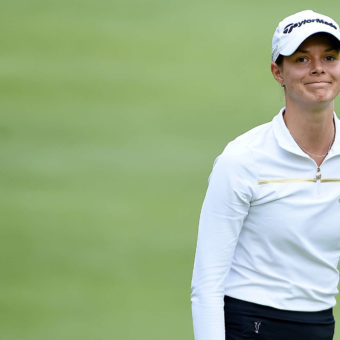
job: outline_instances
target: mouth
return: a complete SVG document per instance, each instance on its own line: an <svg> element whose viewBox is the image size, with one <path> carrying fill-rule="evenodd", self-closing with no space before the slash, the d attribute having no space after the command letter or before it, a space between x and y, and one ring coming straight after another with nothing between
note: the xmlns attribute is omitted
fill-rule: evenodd
<svg viewBox="0 0 340 340"><path fill-rule="evenodd" d="M313 81L305 83L305 85L320 85L331 84L331 82L329 81Z"/></svg>

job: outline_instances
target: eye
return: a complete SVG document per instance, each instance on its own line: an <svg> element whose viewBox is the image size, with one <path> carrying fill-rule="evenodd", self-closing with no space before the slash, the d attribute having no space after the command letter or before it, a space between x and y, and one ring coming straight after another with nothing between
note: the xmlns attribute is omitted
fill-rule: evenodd
<svg viewBox="0 0 340 340"><path fill-rule="evenodd" d="M304 63L308 61L307 57L301 57L303 56L299 57L295 60L299 63Z"/></svg>
<svg viewBox="0 0 340 340"><path fill-rule="evenodd" d="M332 61L335 60L335 57L331 55L328 56L327 55L325 59L328 61Z"/></svg>

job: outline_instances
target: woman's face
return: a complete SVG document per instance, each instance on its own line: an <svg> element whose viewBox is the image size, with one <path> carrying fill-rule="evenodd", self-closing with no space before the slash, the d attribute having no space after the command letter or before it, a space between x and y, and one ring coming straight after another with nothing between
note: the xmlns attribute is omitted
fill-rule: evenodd
<svg viewBox="0 0 340 340"><path fill-rule="evenodd" d="M283 63L279 66L274 63L275 66L272 65L272 71L274 76L285 88L286 102L303 105L324 104L332 102L340 91L340 65L339 46L332 37L326 34L316 34L307 39L302 43L294 54L283 58Z"/></svg>

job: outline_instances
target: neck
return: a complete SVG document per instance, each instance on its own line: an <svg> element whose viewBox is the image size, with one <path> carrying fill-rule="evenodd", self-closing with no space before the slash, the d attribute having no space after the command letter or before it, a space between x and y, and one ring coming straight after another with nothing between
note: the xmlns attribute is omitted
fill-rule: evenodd
<svg viewBox="0 0 340 340"><path fill-rule="evenodd" d="M330 105L311 108L291 106L293 105L287 105L284 118L286 125L292 136L301 149L311 157L317 164L319 166L327 155L328 152L333 142L335 135L335 129L333 119L333 110L334 108L333 103Z"/></svg>

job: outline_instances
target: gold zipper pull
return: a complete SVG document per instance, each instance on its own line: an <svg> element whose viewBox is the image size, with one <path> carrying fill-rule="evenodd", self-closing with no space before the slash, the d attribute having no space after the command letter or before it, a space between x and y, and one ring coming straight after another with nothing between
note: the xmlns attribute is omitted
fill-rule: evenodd
<svg viewBox="0 0 340 340"><path fill-rule="evenodd" d="M320 181L321 179L321 171L319 166L317 169L316 177L316 181Z"/></svg>

